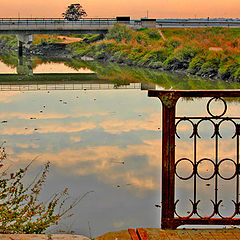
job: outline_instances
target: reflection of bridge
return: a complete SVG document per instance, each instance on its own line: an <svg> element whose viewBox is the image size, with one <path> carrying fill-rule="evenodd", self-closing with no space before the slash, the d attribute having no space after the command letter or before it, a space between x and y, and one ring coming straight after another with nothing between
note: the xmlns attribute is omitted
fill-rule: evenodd
<svg viewBox="0 0 240 240"><path fill-rule="evenodd" d="M103 90L124 89L137 89L142 90L155 89L154 85L150 84L136 83L132 83L121 85L119 85L115 83L100 81L102 82L88 81L83 81L59 82L47 82L43 83L34 81L30 81L26 82L21 82L23 83L15 82L7 82L1 83L0 81L0 91L42 91L63 90Z"/></svg>

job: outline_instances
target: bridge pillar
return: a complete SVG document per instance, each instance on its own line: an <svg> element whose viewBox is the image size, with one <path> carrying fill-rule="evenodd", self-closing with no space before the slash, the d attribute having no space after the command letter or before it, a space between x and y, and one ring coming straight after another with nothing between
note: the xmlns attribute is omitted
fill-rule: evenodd
<svg viewBox="0 0 240 240"><path fill-rule="evenodd" d="M22 75L29 76L33 76L33 71L31 58L30 57L26 57L24 58L20 56L19 55L18 61L19 59L17 69L17 74Z"/></svg>
<svg viewBox="0 0 240 240"><path fill-rule="evenodd" d="M22 57L23 55L23 43L20 41L18 41L18 53L19 57Z"/></svg>
<svg viewBox="0 0 240 240"><path fill-rule="evenodd" d="M17 34L16 37L17 35L18 43L18 52L19 56L22 56L23 54L23 45L24 43L26 47L29 48L31 43L32 43L33 39L33 35L29 34Z"/></svg>

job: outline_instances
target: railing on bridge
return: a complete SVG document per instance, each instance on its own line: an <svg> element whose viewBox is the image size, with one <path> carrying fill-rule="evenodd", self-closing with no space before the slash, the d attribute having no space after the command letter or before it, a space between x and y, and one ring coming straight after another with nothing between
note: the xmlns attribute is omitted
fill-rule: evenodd
<svg viewBox="0 0 240 240"><path fill-rule="evenodd" d="M3 24L8 25L10 24L15 25L48 25L56 24L67 25L81 25L85 24L94 25L108 25L116 23L116 19L114 18L88 18L80 19L76 21L70 21L63 18L0 18L0 24L5 25Z"/></svg>
<svg viewBox="0 0 240 240"><path fill-rule="evenodd" d="M64 27L76 26L74 27L86 25L87 26L111 26L118 22L124 24L128 25L134 28L134 27L138 29L140 27L146 27L145 21L150 19L142 19L138 20L136 19L132 19L126 22L118 21L118 18L83 18L76 21L70 21L63 18L0 18L0 26L15 27L20 26L18 27L35 26L39 27L48 26ZM240 27L240 21L234 20L187 20L189 19L183 20L178 20L158 19L154 19L155 23L151 26L162 27L211 27L215 26L226 27Z"/></svg>
<svg viewBox="0 0 240 240"><path fill-rule="evenodd" d="M218 225L239 225L240 221L239 214L240 214L239 179L240 171L239 148L240 126L240 117L229 117L225 116L227 109L227 104L224 98L240 98L240 90L178 90L174 91L158 90L149 90L148 97L156 97L161 100L163 107L163 114L162 125L163 129L162 138L162 209L161 224L163 229L174 229L181 225L190 224L196 224L203 225L207 224ZM203 117L194 116L192 117L176 117L176 104L179 99L185 97L211 97L206 106L209 116ZM184 121L188 122L192 127L192 132L190 138L193 144L193 154L192 159L187 158L175 159L175 137L179 137L177 133L177 127ZM192 179L192 199L190 199L192 210L186 213L184 217L180 216L177 211L177 205L179 201L175 199L175 177L185 182ZM208 122L213 126L214 154L215 156L211 159L205 156L199 157L197 153L198 149L198 142L201 137L199 131L199 126L204 122ZM207 216L202 216L199 212L199 202L204 199L199 199L197 192L200 180L205 181L213 180L214 184L214 196L211 201L212 205L212 212ZM222 125L227 122L231 123L234 129L234 133L232 138L236 145L235 153L236 157L234 159L230 158L221 158L219 151L220 139L222 138L221 131ZM219 191L220 181L229 181L231 180L236 181L233 185L235 198L232 201L234 209L232 213L229 217L224 217L220 210L220 206L223 200L220 197ZM181 176L178 171L179 164L184 162L190 164L192 169L189 176ZM211 164L213 171L209 176L202 176L199 170L199 166L204 162ZM223 104L223 112L217 115L212 112L212 105L213 100L220 100ZM233 164L233 174L229 176L224 175L220 169L221 165L226 164Z"/></svg>
<svg viewBox="0 0 240 240"><path fill-rule="evenodd" d="M41 91L62 90L103 90L122 89L142 89L141 84L142 83L132 83L124 85L119 85L112 83L79 83L75 82L73 83L38 83L12 84L0 84L0 91Z"/></svg>

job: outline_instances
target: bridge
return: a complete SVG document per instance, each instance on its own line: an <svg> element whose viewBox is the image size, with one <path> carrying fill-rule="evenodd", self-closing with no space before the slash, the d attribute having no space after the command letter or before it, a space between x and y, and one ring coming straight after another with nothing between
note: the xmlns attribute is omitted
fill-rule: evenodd
<svg viewBox="0 0 240 240"><path fill-rule="evenodd" d="M144 18L139 20L131 20L130 17L118 17L114 18L88 18L80 19L76 21L71 21L61 18L0 18L0 34L17 34L18 39L19 43L19 56L22 56L22 46L24 42L29 47L33 39L33 34L65 34L100 33L104 34L108 32L116 23L123 24L132 29L137 30L142 28L157 27L155 28L172 27L178 28L197 27L240 27L240 21L226 20L219 21L205 20L161 20Z"/></svg>
<svg viewBox="0 0 240 240"><path fill-rule="evenodd" d="M205 20L165 20L149 19L131 20L130 17L119 17L115 18L87 18L81 19L77 21L71 21L61 18L0 18L0 34L55 34L64 33L68 34L73 33L105 33L117 23L124 24L131 28L136 30L147 27L155 27L159 28L166 27L179 27L183 28L188 27L240 27L240 21L233 21L223 20L219 21Z"/></svg>

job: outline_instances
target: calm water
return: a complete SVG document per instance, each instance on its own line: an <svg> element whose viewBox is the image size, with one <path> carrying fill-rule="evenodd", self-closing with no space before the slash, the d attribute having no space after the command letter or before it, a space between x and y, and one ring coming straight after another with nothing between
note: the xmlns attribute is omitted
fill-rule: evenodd
<svg viewBox="0 0 240 240"><path fill-rule="evenodd" d="M27 66L29 76L39 73L96 73L100 90L90 90L92 83L97 88L96 81L89 81L85 78L83 82L75 75L85 90L73 90L73 85L67 85L69 90L54 90L30 91L25 90L17 91L1 91L0 98L0 121L8 121L0 124L1 137L0 141L6 141L5 145L9 156L8 162L14 170L24 166L37 156L37 160L33 164L26 180L31 180L38 172L45 162L50 161L51 166L42 199L48 198L53 193L68 187L73 199L78 197L89 191L94 191L87 195L74 210L74 216L66 219L57 227L53 227L48 231L53 232L63 231L68 232L73 231L77 234L83 234L89 236L89 224L93 238L106 232L129 228L144 227L160 227L160 209L154 205L160 205L161 183L161 105L158 99L147 97L147 90L140 90L148 86L160 89L173 87L189 89L206 88L238 88L239 84L229 84L219 81L206 81L201 79L133 68L110 65L103 65L91 62L80 62L73 60L69 62L48 62L36 59L34 61L24 60L23 68ZM207 99L189 101L185 99L178 102L178 115L207 115L205 106ZM19 65L16 59L9 62L3 58L0 67L0 72L6 74L0 78L6 85L7 79L16 83L16 75ZM189 126L182 124L179 130L183 137L183 142L177 150L177 158L184 157L191 157L192 142L186 137L189 132ZM204 204L200 207L203 214L207 214L210 207L209 199L213 197L213 184L204 182L200 184L199 197L204 198ZM228 133L232 127L227 124L225 131L226 139L222 140L222 156L235 157L234 146ZM209 157L213 157L209 134L210 126L205 126L201 133L208 138L199 144L199 153L203 153ZM192 197L191 190L192 182L184 183L177 181L178 190L175 196L184 200ZM229 201L233 191L230 182L222 187L222 194ZM240 107L239 102L229 102L229 114L238 115ZM34 78L38 79L37 75L29 79L28 76L19 75L19 79L26 81L26 85L32 85ZM232 209L230 202L225 202L223 207L226 214L230 213ZM189 210L189 205L179 204L180 213L184 213ZM41 81L43 85L50 80L45 76ZM62 76L58 75L54 80L63 81ZM185 165L181 169L190 170L189 166ZM135 83L134 87L121 85ZM226 166L227 171L231 171L231 166Z"/></svg>

